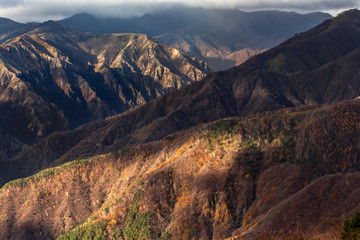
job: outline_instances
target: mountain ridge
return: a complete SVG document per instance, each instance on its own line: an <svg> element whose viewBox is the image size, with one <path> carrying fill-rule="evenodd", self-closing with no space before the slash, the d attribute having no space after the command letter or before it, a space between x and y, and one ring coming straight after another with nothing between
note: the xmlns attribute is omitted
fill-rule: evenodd
<svg viewBox="0 0 360 240"><path fill-rule="evenodd" d="M142 104L169 91L183 86L200 79L211 72L206 63L187 56L178 50L166 46L142 34L98 35L77 33L54 22L50 21L39 25L28 33L8 40L0 46L1 70L2 80L0 84L0 108L4 113L0 123L8 133L24 144L30 145L52 132L71 129L92 120L98 120L128 110L138 104ZM24 114L22 120L15 116L20 113Z"/></svg>
<svg viewBox="0 0 360 240"><path fill-rule="evenodd" d="M9 183L0 190L0 216L0 237L20 239L28 235L37 239L54 238L64 239L94 237L110 238L129 237L127 230L133 230L134 238L146 234L148 238L157 239L164 235L171 239L186 237L218 239L263 239L269 237L276 239L323 237L328 239L339 237L344 219L352 216L359 207L359 166L357 157L358 145L349 150L349 144L358 138L359 100L351 100L327 106L310 105L247 116L229 118L177 132L162 140L116 150L106 154L84 158L40 172L25 179L19 179ZM140 227L135 223L144 218L145 224Z"/></svg>
<svg viewBox="0 0 360 240"><path fill-rule="evenodd" d="M327 20L323 23L306 32L297 34L293 37L261 55L270 62L262 62L261 63L261 58L253 58L253 60L260 60L259 62L248 61L247 64L254 64L256 68L260 68L272 71L287 72L305 71L315 69L328 62L336 60L338 57L350 52L359 45L358 37L359 33L358 27L360 14L358 10L345 12L332 20ZM343 35L349 36L350 39L342 38ZM333 47L331 51L327 51L331 45ZM338 29L337 32L330 28ZM329 45L328 46L324 46L323 42ZM345 25L352 25L342 28ZM288 54L293 54L288 57L286 55ZM276 63L271 64L271 60ZM309 47L307 42L311 44ZM338 45L339 41L342 45ZM289 66L281 66L285 64ZM280 49L284 52L279 52ZM271 57L274 59L267 59ZM289 53L285 51L291 51Z"/></svg>
<svg viewBox="0 0 360 240"><path fill-rule="evenodd" d="M213 70L224 70L247 60L248 58L280 43L294 34L308 29L331 17L331 15L322 13L300 14L292 12L272 11L245 12L239 10L191 8L182 8L170 9L163 12L148 13L140 17L134 17L125 19L119 18L98 18L88 14L78 14L66 19L58 21L59 23L79 31L99 33L128 32L132 32L145 33L169 46L176 48L199 59L207 61Z"/></svg>

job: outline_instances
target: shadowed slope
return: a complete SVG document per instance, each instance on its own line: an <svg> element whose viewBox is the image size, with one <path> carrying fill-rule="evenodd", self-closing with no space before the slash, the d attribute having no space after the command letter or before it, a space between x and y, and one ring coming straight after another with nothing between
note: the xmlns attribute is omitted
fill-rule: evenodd
<svg viewBox="0 0 360 240"><path fill-rule="evenodd" d="M32 31L8 41L0 46L0 110L3 114L0 120L0 126L10 134L24 144L32 144L55 131L72 129L84 123L120 113L137 105L145 103L173 89L179 88L206 76L210 71L206 63L185 55L177 49L170 48L141 34L126 34L100 35L76 33L54 22L50 21L39 25Z"/></svg>
<svg viewBox="0 0 360 240"><path fill-rule="evenodd" d="M82 239L86 238L119 239L122 235L126 239L145 237L151 239L167 238L174 239L192 238L199 239L280 239L308 237L318 237L326 239L338 239L344 219L352 215L360 206L359 172L360 168L358 154L360 150L359 139L360 101L354 100L327 106L311 105L259 114L255 117L249 116L236 117L180 131L159 141L116 150L107 154L81 159L53 168L45 170L33 176L8 183L0 191L0 238L21 239L25 236L32 236L37 239L53 239L64 233L63 239Z"/></svg>

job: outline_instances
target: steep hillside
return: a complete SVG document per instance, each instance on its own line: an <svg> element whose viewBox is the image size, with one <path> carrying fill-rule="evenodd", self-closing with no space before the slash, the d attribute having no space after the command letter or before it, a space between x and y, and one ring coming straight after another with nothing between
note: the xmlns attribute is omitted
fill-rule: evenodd
<svg viewBox="0 0 360 240"><path fill-rule="evenodd" d="M279 239L307 237L317 237L321 239L336 239L340 236L344 219L353 215L360 207L360 164L358 156L360 149L359 140L360 102L356 100L328 106L315 105L223 120L178 132L161 140L129 148L118 149L108 154L77 160L58 167L45 170L33 176L8 183L0 191L0 239L55 239L61 235L60 239L156 239Z"/></svg>
<svg viewBox="0 0 360 240"><path fill-rule="evenodd" d="M2 43L10 39L25 33L31 30L35 27L36 24L22 24L11 20L6 18L0 18L0 43Z"/></svg>
<svg viewBox="0 0 360 240"><path fill-rule="evenodd" d="M341 14L334 19L328 20L314 28L304 33L298 34L274 48L261 55L261 57L254 58L247 62L248 65L257 68L278 72L292 72L313 70L318 68L325 64L335 60L349 53L359 46L360 42L359 38L360 34L360 11L355 9Z"/></svg>
<svg viewBox="0 0 360 240"><path fill-rule="evenodd" d="M0 110L2 114L0 125L8 134L25 144L32 144L51 133L55 131L71 129L89 121L98 120L127 110L137 105L145 103L173 89L177 89L206 76L210 71L206 63L187 56L176 49L167 47L141 34L123 34L101 35L76 33L53 22L48 22L38 26L32 31L8 41L0 46Z"/></svg>
<svg viewBox="0 0 360 240"><path fill-rule="evenodd" d="M299 14L292 12L271 11L245 12L239 10L211 9L178 7L173 9L146 14L140 17L135 17L127 19L117 18L99 18L85 13L76 15L70 18L59 21L60 24L74 29L78 31L98 33L114 33L129 32L144 33L157 39L165 44L181 50L186 53L208 62L211 68L215 70L224 70L238 64L242 63L250 57L276 45L295 34L306 30L317 25L326 19L331 18L331 15L323 13Z"/></svg>
<svg viewBox="0 0 360 240"><path fill-rule="evenodd" d="M51 164L56 160L61 163L75 159L81 156L88 156L103 153L149 141L158 140L169 134L185 128L227 117L308 104L329 104L348 99L353 99L360 96L360 87L359 82L360 70L358 66L360 59L360 38L354 38L351 34L357 35L357 28L359 28L360 11L356 10L342 15L292 39L276 48L254 57L238 67L212 74L201 81L196 82L181 89L164 95L149 103L110 119L105 123L83 138L74 137L76 132L67 132L62 135L63 139L69 139L70 144L53 145L52 137L47 138L9 160L1 163L2 169L13 169L13 166L18 166L16 170L5 171L3 181L10 180L16 177L23 177L35 172L43 163ZM329 36L335 33L345 38L354 40L346 49L341 52L341 43L336 45L332 37L321 38L323 45L328 47L328 51L337 51L335 55L329 54L327 59L322 61L320 67L309 70L303 70L276 72L270 69L263 69L257 64L273 58L274 53L284 51L293 52L304 44L304 48L320 40L309 33L315 32L321 35L317 29L325 29L322 35ZM307 40L299 42L295 45L287 44L299 38ZM307 53L298 54L296 59L302 60ZM320 53L314 50L315 55Z"/></svg>

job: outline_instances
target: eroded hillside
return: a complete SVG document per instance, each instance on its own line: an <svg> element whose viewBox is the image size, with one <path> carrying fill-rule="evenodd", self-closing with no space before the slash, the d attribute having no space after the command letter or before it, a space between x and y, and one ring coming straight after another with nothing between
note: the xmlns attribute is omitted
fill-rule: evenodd
<svg viewBox="0 0 360 240"><path fill-rule="evenodd" d="M122 112L152 100L171 90L180 88L206 76L210 71L206 63L187 56L180 51L166 46L142 34L110 34L106 35L82 34L65 28L53 22L49 21L36 27L27 33L7 41L0 46L0 109L2 116L0 120L0 127L4 133L0 138L6 138L7 144L20 144L12 149L21 149L56 131L72 129L87 122L102 119ZM11 149L6 152L5 146L0 155L0 160L6 160L15 154Z"/></svg>
<svg viewBox="0 0 360 240"><path fill-rule="evenodd" d="M74 161L58 167L46 170L28 178L16 180L5 185L0 192L0 238L11 239L21 239L25 236L38 239L52 239L63 235L61 239L82 239L98 237L102 239L193 239L223 239L227 238L246 239L283 239L287 237L306 236L327 239L339 237L344 219L350 216L360 208L360 189L357 183L360 179L358 154L360 150L359 139L360 102L355 100L330 106L309 106L229 119L180 131L161 140L126 149L121 149L107 154Z"/></svg>

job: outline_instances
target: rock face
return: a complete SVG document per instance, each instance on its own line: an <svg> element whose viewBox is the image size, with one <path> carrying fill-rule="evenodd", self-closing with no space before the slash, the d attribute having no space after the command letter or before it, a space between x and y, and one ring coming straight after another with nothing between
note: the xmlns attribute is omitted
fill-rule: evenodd
<svg viewBox="0 0 360 240"><path fill-rule="evenodd" d="M339 239L344 219L352 216L360 207L360 166L358 156L360 150L359 139L360 102L356 100L328 106L313 105L259 114L255 117L247 116L228 119L178 132L162 140L119 150L106 154L78 160L54 168L48 169L26 179L19 179L9 183L0 190L0 239L55 239L64 233L63 239L142 239L294 239L309 239L316 237L323 239Z"/></svg>
<svg viewBox="0 0 360 240"><path fill-rule="evenodd" d="M240 63L257 54L282 42L295 34L309 29L332 17L331 15L323 13L299 14L291 12L271 11L247 12L236 10L226 10L177 7L166 11L147 14L141 17L136 17L128 19L115 18L101 19L88 14L79 14L67 19L59 21L59 23L78 31L98 33L112 33L129 32L144 33L157 39L165 44L176 48L199 59L205 60L213 70L224 70Z"/></svg>
<svg viewBox="0 0 360 240"><path fill-rule="evenodd" d="M7 41L0 46L0 110L2 114L0 125L7 133L25 144L32 144L47 135L55 131L70 129L92 120L98 120L124 111L149 101L171 90L180 88L194 81L200 80L207 75L210 71L205 63L185 55L177 49L167 47L141 34L110 34L106 35L82 34L71 31L53 22L48 22L38 26L28 33Z"/></svg>

